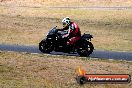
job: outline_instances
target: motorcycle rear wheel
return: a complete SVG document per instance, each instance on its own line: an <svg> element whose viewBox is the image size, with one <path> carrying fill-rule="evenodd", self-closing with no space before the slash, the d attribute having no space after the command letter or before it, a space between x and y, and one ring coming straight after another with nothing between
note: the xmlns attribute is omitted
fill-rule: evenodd
<svg viewBox="0 0 132 88"><path fill-rule="evenodd" d="M77 48L77 53L81 56L86 56L84 57L88 56L93 52L94 48L92 43L87 41L88 42L84 42L80 44L78 50Z"/></svg>

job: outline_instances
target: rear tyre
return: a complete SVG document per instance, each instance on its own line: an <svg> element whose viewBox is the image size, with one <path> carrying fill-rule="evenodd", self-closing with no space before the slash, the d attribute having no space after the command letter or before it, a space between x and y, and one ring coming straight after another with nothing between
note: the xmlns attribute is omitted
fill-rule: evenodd
<svg viewBox="0 0 132 88"><path fill-rule="evenodd" d="M43 53L48 53L52 52L53 48L52 49L52 45L47 43L46 40L42 40L39 44L39 50Z"/></svg>
<svg viewBox="0 0 132 88"><path fill-rule="evenodd" d="M92 53L94 48L92 43L87 41L84 41L86 42L81 42L83 43L79 44L79 48L77 49L77 53L81 56L88 56Z"/></svg>

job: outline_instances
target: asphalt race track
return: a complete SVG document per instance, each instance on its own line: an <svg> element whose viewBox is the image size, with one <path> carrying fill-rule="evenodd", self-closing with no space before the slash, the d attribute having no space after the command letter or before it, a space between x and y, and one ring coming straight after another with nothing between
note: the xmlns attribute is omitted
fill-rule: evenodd
<svg viewBox="0 0 132 88"><path fill-rule="evenodd" d="M108 59L123 60L132 61L132 52L123 52L109 51L98 50L94 50L94 51L90 56L90 57L95 58ZM38 53L42 54L39 50L37 46L31 46L17 45L10 45L0 44L0 51L10 51L21 52L34 53ZM80 56L77 54L71 54L59 52L52 52L49 54L54 55L60 55L75 56Z"/></svg>

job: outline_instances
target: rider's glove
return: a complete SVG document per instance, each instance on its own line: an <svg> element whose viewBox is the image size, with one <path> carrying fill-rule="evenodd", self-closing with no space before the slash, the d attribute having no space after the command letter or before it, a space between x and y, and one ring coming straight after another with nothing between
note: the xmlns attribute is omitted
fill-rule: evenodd
<svg viewBox="0 0 132 88"><path fill-rule="evenodd" d="M64 38L68 37L68 34L64 35L61 37Z"/></svg>

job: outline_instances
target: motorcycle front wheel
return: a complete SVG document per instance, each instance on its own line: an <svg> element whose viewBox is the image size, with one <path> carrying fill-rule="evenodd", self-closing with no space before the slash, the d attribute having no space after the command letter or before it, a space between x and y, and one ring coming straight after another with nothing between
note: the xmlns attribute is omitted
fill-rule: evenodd
<svg viewBox="0 0 132 88"><path fill-rule="evenodd" d="M52 45L47 43L46 40L42 40L39 44L39 50L43 53L49 53L53 51Z"/></svg>

